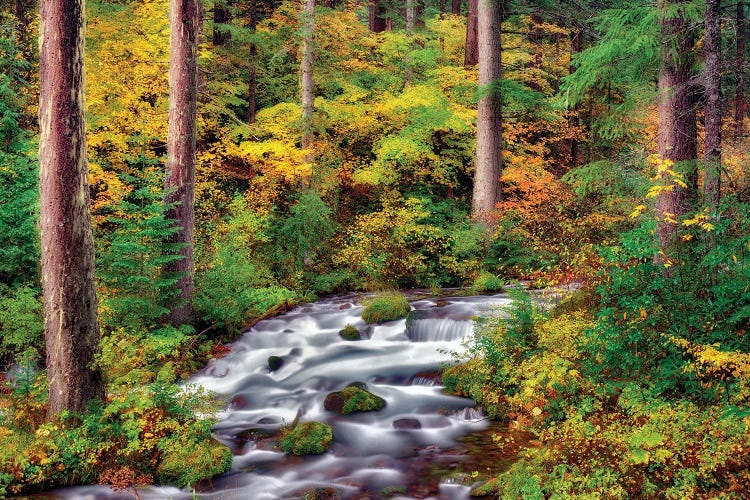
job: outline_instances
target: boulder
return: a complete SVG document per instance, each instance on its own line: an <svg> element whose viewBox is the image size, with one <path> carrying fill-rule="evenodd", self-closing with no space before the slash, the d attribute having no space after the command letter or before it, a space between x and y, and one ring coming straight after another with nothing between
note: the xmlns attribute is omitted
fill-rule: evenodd
<svg viewBox="0 0 750 500"><path fill-rule="evenodd" d="M362 340L361 334L357 328L354 325L348 324L339 332L339 336L343 339L349 341L355 341Z"/></svg>
<svg viewBox="0 0 750 500"><path fill-rule="evenodd" d="M326 398L324 404L325 409L342 415L358 412L380 411L386 405L386 401L378 396L366 390L356 386L350 386L340 391L331 393Z"/></svg>
<svg viewBox="0 0 750 500"><path fill-rule="evenodd" d="M322 454L328 449L333 440L333 430L328 424L312 421L302 423L297 425L290 431L285 431L280 443L282 450L297 455L301 455Z"/></svg>

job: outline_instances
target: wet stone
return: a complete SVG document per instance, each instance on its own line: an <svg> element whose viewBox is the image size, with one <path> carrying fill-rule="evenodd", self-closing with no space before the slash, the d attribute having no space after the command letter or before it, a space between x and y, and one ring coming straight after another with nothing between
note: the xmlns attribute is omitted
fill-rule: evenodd
<svg viewBox="0 0 750 500"><path fill-rule="evenodd" d="M401 418L403 419L398 419L393 422L393 428L401 430L412 430L421 429L422 426L419 420L415 418Z"/></svg>
<svg viewBox="0 0 750 500"><path fill-rule="evenodd" d="M284 361L281 357L277 356L270 356L267 361L268 365L268 369L271 371L276 371L282 367L284 363Z"/></svg>

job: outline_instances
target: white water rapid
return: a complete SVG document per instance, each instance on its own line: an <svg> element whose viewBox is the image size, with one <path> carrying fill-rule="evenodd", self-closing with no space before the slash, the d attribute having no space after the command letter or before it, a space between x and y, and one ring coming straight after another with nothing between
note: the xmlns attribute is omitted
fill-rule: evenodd
<svg viewBox="0 0 750 500"><path fill-rule="evenodd" d="M509 302L507 296L425 299L410 303L417 312L408 319L372 326L361 320L362 307L353 294L301 306L281 316L260 322L232 345L231 354L214 361L191 380L230 401L213 430L216 438L234 451L232 470L195 495L202 499L259 499L300 498L305 491L334 489L341 498L467 498L469 488L449 479L429 488L424 474L434 464L444 464L446 469L455 457L445 456L460 436L483 429L488 425L472 400L444 395L436 373L442 363L451 361L451 352L462 351L462 341L472 338L472 317ZM291 423L299 412L301 422L313 420L329 423L334 430L334 443L328 452L320 456L296 457L281 452L263 437L275 433L283 423ZM388 401L382 411L339 416L322 408L327 393L339 390L354 382L364 383L370 391ZM133 498L131 493L119 494L104 486L87 486L52 492L57 498ZM194 498L192 492L155 486L137 490L141 498ZM363 341L344 341L337 333L349 323L363 332ZM284 363L276 372L268 369L268 357L280 356Z"/></svg>

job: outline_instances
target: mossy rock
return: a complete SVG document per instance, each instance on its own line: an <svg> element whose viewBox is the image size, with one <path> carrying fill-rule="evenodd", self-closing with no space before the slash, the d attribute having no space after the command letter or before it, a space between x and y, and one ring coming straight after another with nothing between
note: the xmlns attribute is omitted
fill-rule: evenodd
<svg viewBox="0 0 750 500"><path fill-rule="evenodd" d="M324 404L325 409L342 415L358 412L380 411L386 405L386 401L382 398L366 390L356 386L350 386L340 391L331 393L326 398Z"/></svg>
<svg viewBox="0 0 750 500"><path fill-rule="evenodd" d="M272 371L276 371L282 367L284 363L284 359L278 356L270 356L267 361L269 370Z"/></svg>
<svg viewBox="0 0 750 500"><path fill-rule="evenodd" d="M476 293L498 293L503 292L505 284L499 277L487 272L482 272L474 281L472 285L472 290Z"/></svg>
<svg viewBox="0 0 750 500"><path fill-rule="evenodd" d="M362 340L361 334L357 328L354 325L348 324L341 330L340 329L339 336L343 339L349 341L355 341Z"/></svg>
<svg viewBox="0 0 750 500"><path fill-rule="evenodd" d="M403 318L407 316L411 308L405 296L400 293L395 292L380 294L364 301L364 309L362 315L363 320L369 324L378 324Z"/></svg>
<svg viewBox="0 0 750 500"><path fill-rule="evenodd" d="M283 436L280 442L281 450L297 455L311 455L324 453L329 447L333 440L333 430L328 424L312 421L299 424Z"/></svg>

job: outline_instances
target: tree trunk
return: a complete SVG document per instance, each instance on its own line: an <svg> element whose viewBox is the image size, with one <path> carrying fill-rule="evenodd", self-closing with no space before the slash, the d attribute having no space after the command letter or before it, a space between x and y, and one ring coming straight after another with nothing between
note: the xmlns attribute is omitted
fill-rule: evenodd
<svg viewBox="0 0 750 500"><path fill-rule="evenodd" d="M407 87L411 86L413 74L412 73L410 53L412 49L416 10L415 5L415 0L406 0L405 19L406 22L405 29L409 42L405 59L405 86Z"/></svg>
<svg viewBox="0 0 750 500"><path fill-rule="evenodd" d="M721 94L721 38L720 15L720 0L707 0L706 4L704 45L706 66L705 71L705 89L706 93L705 116L705 143L704 158L705 166L704 189L706 202L711 208L712 214L717 214L720 199L722 147L722 117Z"/></svg>
<svg viewBox="0 0 750 500"><path fill-rule="evenodd" d="M573 74L576 71L572 64L572 57L581 52L583 45L583 31L580 29L571 29L570 34L570 44L571 64L569 68L569 74ZM574 135L570 141L570 168L576 168L579 164L579 142ZM580 120L579 116L580 110L580 104L576 103L573 107L571 115L569 119L569 125L573 133L577 133L577 130L580 125Z"/></svg>
<svg viewBox="0 0 750 500"><path fill-rule="evenodd" d="M315 0L306 0L303 15L303 30L304 34L301 67L301 91L302 113L301 119L302 135L301 145L303 149L311 149L314 137L313 128L314 83L313 76L314 52L315 8ZM312 163L314 159L312 151L305 156L305 163Z"/></svg>
<svg viewBox="0 0 750 500"><path fill-rule="evenodd" d="M375 33L380 33L386 31L387 26L386 11L385 7L383 4L382 0L369 0L369 22L370 30Z"/></svg>
<svg viewBox="0 0 750 500"><path fill-rule="evenodd" d="M478 64L479 57L478 36L478 8L479 0L468 0L467 28L466 32L465 53L465 58L464 65L468 67ZM487 1L493 2L496 0L488 0Z"/></svg>
<svg viewBox="0 0 750 500"><path fill-rule="evenodd" d="M98 307L94 274L95 266L91 223L86 148L84 81L84 0L41 0L40 69L41 88L39 114L40 130L40 208L42 279L49 390L49 419L64 411L83 412L91 399L104 399L104 387L100 372L92 366L99 342Z"/></svg>
<svg viewBox="0 0 750 500"><path fill-rule="evenodd" d="M452 0L452 13L455 15L459 16L461 13L461 0Z"/></svg>
<svg viewBox="0 0 750 500"><path fill-rule="evenodd" d="M251 124L255 123L257 111L257 75L256 68L257 48L255 44L251 42L249 49L249 66L248 89L248 123ZM257 17L256 0L251 0L249 4L248 13L248 26L255 35L257 23Z"/></svg>
<svg viewBox="0 0 750 500"><path fill-rule="evenodd" d="M175 327L188 322L191 314L194 279L193 245L194 241L194 188L196 153L197 73L197 41L199 21L199 6L195 0L170 0L170 71L169 76L170 90L169 125L167 144L168 154L166 170L165 203L176 206L169 208L167 215L179 230L169 238L169 242L183 245L179 251L181 259L166 266L166 272L178 274L178 297L170 312L170 320Z"/></svg>
<svg viewBox="0 0 750 500"><path fill-rule="evenodd" d="M415 26L416 12L416 0L406 0L406 10L405 14L406 28L407 33L412 34Z"/></svg>
<svg viewBox="0 0 750 500"><path fill-rule="evenodd" d="M658 152L661 160L669 160L675 163L675 169L683 175L687 188L677 185L667 171L661 174L662 182L673 187L658 194L656 205L657 232L660 254L656 261L668 264L672 257L672 249L680 243L677 238L678 225L676 220L690 210L696 189L696 176L695 161L697 154L695 99L695 90L691 81L693 76L693 51L694 39L690 32L689 20L685 16L684 10L680 9L671 17L666 17L668 8L675 4L683 4L687 0L671 1L661 0L660 7L665 16L661 23L662 53L662 63L658 80L659 96ZM671 274L670 267L665 266L665 274Z"/></svg>
<svg viewBox="0 0 750 500"><path fill-rule="evenodd" d="M476 145L476 160L472 206L472 215L476 221L485 225L490 229L494 228L494 212L501 195L499 180L502 169L502 149L503 145L502 134L501 95L496 91L490 91L479 100L478 107ZM502 0L480 0L478 4L479 76L479 87L486 87L502 78L501 53L501 44Z"/></svg>
<svg viewBox="0 0 750 500"><path fill-rule="evenodd" d="M231 19L231 15L227 4L224 3L225 0L216 0L214 4L213 15L213 21L214 25L213 29L212 40L214 46L221 46L231 39L231 33L216 28L218 24L227 24Z"/></svg>
<svg viewBox="0 0 750 500"><path fill-rule="evenodd" d="M737 84L735 98L735 139L741 138L744 134L744 120L746 112L746 106L744 92L745 81L744 74L744 63L745 41L746 34L745 29L744 0L738 0L736 14L737 14L736 25L736 50L735 69Z"/></svg>

